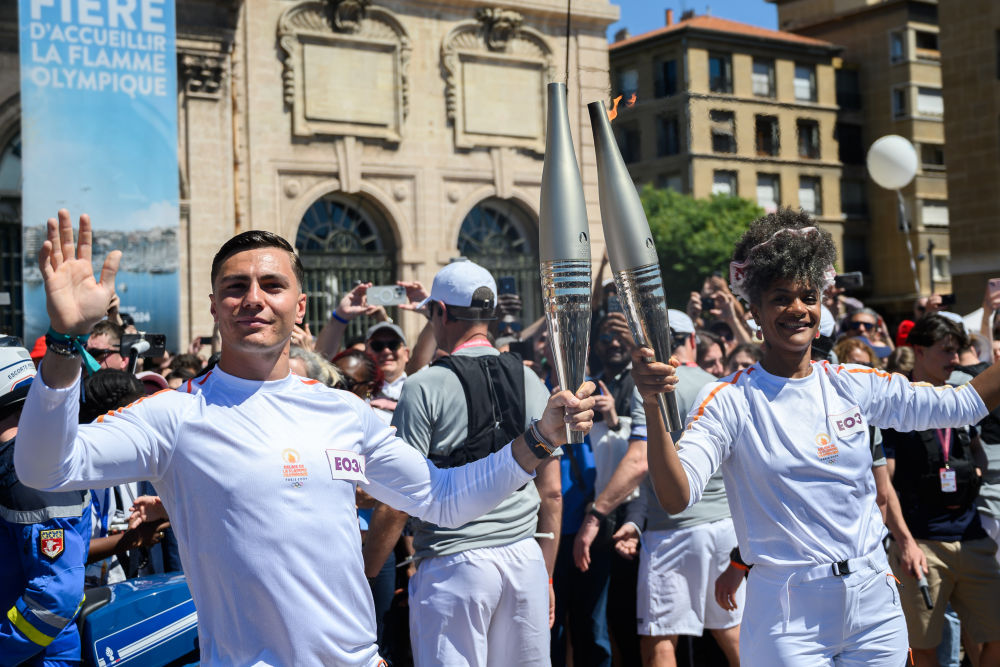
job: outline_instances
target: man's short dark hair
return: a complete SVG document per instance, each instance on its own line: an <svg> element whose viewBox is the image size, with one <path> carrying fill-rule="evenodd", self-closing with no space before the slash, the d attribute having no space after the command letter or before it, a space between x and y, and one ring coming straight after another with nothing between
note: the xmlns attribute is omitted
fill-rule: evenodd
<svg viewBox="0 0 1000 667"><path fill-rule="evenodd" d="M224 261L234 254L259 248L278 248L289 253L293 271L298 282L300 289L304 286L304 269L300 259L291 245L282 237L269 231L259 230L251 230L234 236L221 247L214 257L211 269L210 280L213 286Z"/></svg>
<svg viewBox="0 0 1000 667"><path fill-rule="evenodd" d="M968 336L962 326L942 315L935 313L931 313L920 318L915 324L907 336L907 344L916 346L929 347L946 338L953 337L960 350L968 345Z"/></svg>
<svg viewBox="0 0 1000 667"><path fill-rule="evenodd" d="M702 359L708 352L713 345L718 345L721 353L724 355L726 350L724 342L720 337L713 333L703 329L699 329L696 334L697 343L696 347L698 360Z"/></svg>
<svg viewBox="0 0 1000 667"><path fill-rule="evenodd" d="M103 335L107 335L110 340L116 341L120 344L125 329L116 323L106 319L96 322L89 335L92 337Z"/></svg>
<svg viewBox="0 0 1000 667"><path fill-rule="evenodd" d="M447 304L447 316L449 321L455 320L470 321L490 321L496 319L495 308L496 299L494 293L489 287L481 286L474 291L472 297L472 306L465 307Z"/></svg>

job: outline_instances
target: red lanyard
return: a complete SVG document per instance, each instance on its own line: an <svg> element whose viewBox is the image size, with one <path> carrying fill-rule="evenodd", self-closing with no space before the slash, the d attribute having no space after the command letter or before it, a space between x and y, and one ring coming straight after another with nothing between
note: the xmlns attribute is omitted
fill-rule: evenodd
<svg viewBox="0 0 1000 667"><path fill-rule="evenodd" d="M477 347L492 347L491 343L487 339L479 338L474 338L464 342L452 350L452 355L462 349Z"/></svg>
<svg viewBox="0 0 1000 667"><path fill-rule="evenodd" d="M950 452L951 428L947 428L945 429L935 429L939 440L941 444L944 457L944 464L945 468L950 467L948 461Z"/></svg>

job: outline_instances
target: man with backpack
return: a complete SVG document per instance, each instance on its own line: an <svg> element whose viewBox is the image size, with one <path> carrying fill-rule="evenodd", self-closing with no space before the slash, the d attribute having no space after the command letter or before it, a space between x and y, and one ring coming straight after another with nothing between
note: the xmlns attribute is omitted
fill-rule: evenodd
<svg viewBox="0 0 1000 667"><path fill-rule="evenodd" d="M548 665L549 653L550 585L561 521L561 491L559 462L551 458L539 465L535 482L519 488L488 513L458 528L449 529L424 521L414 521L414 542L417 571L409 585L411 639L416 667L427 665ZM425 304L439 349L449 354L407 379L392 421L400 436L440 468L454 467L485 457L508 441L508 433L532 432L532 425L541 415L549 393L539 379L515 356L498 352L488 338L488 324L494 317L497 289L489 271L469 261L456 261L438 271ZM402 522L383 528L383 535L394 539Z"/></svg>

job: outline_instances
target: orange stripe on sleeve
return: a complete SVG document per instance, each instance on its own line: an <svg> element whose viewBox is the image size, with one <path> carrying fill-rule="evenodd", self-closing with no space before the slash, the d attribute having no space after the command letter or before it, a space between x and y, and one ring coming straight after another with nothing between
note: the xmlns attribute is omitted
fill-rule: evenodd
<svg viewBox="0 0 1000 667"><path fill-rule="evenodd" d="M114 410L111 410L95 419L95 423L102 423L105 417L108 416L122 413L124 410L136 405L153 396L166 392L175 391L168 388L159 390L153 394L142 397L124 406L122 406Z"/></svg>
<svg viewBox="0 0 1000 667"><path fill-rule="evenodd" d="M745 371L741 370L728 382L719 385L709 393L699 406L697 412L692 420L692 424L700 418L704 413L706 407L720 390L721 391L724 387L734 385ZM749 376L749 370L753 370L749 368L747 373Z"/></svg>

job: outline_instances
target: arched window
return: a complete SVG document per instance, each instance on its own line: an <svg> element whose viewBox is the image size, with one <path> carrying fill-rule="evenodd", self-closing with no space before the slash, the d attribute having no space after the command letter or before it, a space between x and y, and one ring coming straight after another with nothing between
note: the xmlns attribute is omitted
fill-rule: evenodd
<svg viewBox="0 0 1000 667"><path fill-rule="evenodd" d="M495 198L490 198L479 203L467 214L461 226L458 241L458 250L460 254L488 269L498 281L501 277L512 276L523 304L521 317L524 325L529 324L542 315L537 244L537 226L525 211L512 201Z"/></svg>
<svg viewBox="0 0 1000 667"><path fill-rule="evenodd" d="M0 296L7 295L0 304L0 332L23 336L22 252L21 203L21 137L16 133L3 147L0 157ZM35 258L34 253L24 260L34 266ZM34 341L26 341L29 349ZM40 284L41 277L39 272L37 277ZM6 300L9 296L9 306Z"/></svg>
<svg viewBox="0 0 1000 667"><path fill-rule="evenodd" d="M304 265L306 282L304 288L308 295L306 318L313 334L317 334L341 298L359 282L371 282L376 285L391 284L396 280L395 245L388 223L380 213L362 198L338 194L329 194L316 201L306 212L299 225L295 245ZM346 335L348 339L363 335L370 323L367 318L361 317L352 322Z"/></svg>

